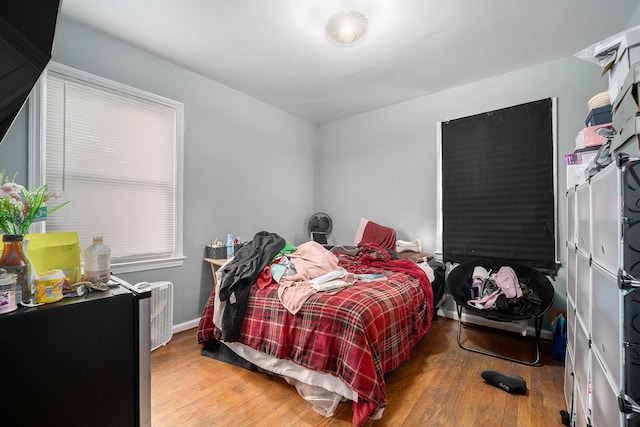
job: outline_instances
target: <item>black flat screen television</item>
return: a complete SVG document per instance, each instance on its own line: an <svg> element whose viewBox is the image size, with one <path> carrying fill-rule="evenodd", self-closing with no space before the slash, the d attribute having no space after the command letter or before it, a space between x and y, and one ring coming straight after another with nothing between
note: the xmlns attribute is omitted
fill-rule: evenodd
<svg viewBox="0 0 640 427"><path fill-rule="evenodd" d="M50 60L52 53L54 36L60 8L61 0L21 0L17 1L4 1L0 7L0 145L11 125L28 98L35 84Z"/></svg>

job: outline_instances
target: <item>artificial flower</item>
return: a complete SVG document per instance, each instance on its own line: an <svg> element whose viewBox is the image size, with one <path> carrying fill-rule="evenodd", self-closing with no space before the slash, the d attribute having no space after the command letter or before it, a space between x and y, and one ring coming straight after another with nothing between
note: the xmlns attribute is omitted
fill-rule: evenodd
<svg viewBox="0 0 640 427"><path fill-rule="evenodd" d="M0 171L0 230L5 234L27 234L34 219L46 202L59 197L57 194L48 191L48 185L44 184L33 191L29 191L23 186L14 182L15 174L11 181L6 175L4 169ZM47 207L47 215L52 214L70 202L65 202L52 207Z"/></svg>

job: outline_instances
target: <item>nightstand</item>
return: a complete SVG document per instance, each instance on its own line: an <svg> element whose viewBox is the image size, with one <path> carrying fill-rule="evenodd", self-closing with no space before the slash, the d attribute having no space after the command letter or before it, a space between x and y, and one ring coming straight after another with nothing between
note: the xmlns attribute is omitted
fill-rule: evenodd
<svg viewBox="0 0 640 427"><path fill-rule="evenodd" d="M204 261L210 263L213 276L214 283L214 287L217 283L216 278L216 270L222 266L223 266L227 259L220 259L204 258Z"/></svg>

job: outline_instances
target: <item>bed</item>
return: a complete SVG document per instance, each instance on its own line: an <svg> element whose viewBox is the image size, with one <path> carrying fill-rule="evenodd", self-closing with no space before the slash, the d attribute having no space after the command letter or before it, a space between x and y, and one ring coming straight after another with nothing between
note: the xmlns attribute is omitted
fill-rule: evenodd
<svg viewBox="0 0 640 427"><path fill-rule="evenodd" d="M283 282L264 283L264 272L276 266L270 263L261 271L259 280L250 286L238 333L234 335L223 331L219 308L229 304L229 299L222 303L219 294L223 294L225 267L219 268L216 286L209 298L198 326L197 339L204 346L202 354L252 369L283 376L322 415L331 416L341 401L352 401L354 427L380 418L387 404L384 374L394 370L410 358L411 349L429 332L434 315L434 298L431 283L424 268L409 259L394 259L392 251L367 241L351 251L334 248L332 252L313 241L300 244L290 256L293 260L298 253L314 254L312 259L324 258L335 261L340 270L351 276L367 273L382 273L385 280L369 281L356 281L335 291L310 291L292 313L290 301L283 297Z"/></svg>

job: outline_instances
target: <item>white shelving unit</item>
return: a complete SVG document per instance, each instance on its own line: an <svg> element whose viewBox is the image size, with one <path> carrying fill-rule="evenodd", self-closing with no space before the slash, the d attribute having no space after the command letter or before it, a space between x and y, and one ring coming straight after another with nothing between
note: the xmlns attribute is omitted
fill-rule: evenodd
<svg viewBox="0 0 640 427"><path fill-rule="evenodd" d="M640 159L632 159L619 165L611 164L588 181L567 192L568 212L568 266L567 287L568 336L565 370L565 395L573 426L640 426L640 410L635 403L640 397L640 282L634 278L640 275Z"/></svg>

